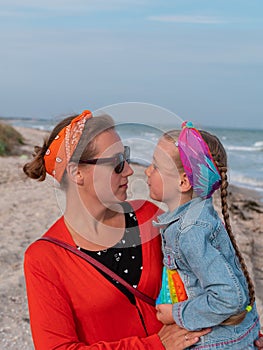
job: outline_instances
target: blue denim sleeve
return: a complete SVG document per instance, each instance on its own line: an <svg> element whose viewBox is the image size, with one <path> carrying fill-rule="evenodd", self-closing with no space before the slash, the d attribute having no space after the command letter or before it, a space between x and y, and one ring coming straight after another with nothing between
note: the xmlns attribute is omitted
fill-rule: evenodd
<svg viewBox="0 0 263 350"><path fill-rule="evenodd" d="M246 293L236 273L235 268L227 260L217 247L213 246L209 238L209 228L200 224L189 227L180 235L179 242L179 254L182 266L186 266L182 270L183 279L188 291L188 300L173 305L173 316L175 321L178 325L190 330L194 330L214 326L219 324L232 315L241 311L247 299Z"/></svg>

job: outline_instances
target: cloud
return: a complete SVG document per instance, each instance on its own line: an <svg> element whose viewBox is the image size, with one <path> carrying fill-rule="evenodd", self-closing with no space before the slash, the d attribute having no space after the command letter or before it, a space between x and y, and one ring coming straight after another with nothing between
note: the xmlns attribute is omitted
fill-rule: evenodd
<svg viewBox="0 0 263 350"><path fill-rule="evenodd" d="M226 23L226 21L222 19L216 17L206 16L199 16L195 15L195 16L174 15L160 15L158 16L151 16L147 17L147 20L151 21L180 23L191 24L217 24Z"/></svg>

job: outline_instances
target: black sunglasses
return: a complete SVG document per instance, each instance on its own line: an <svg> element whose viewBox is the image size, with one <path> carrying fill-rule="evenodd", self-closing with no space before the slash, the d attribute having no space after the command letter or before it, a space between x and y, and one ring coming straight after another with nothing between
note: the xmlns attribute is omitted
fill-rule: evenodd
<svg viewBox="0 0 263 350"><path fill-rule="evenodd" d="M130 147L128 146L124 146L124 153L118 153L112 157L108 158L101 158L86 160L79 160L79 163L82 164L102 164L111 163L113 164L115 173L119 174L123 171L125 163L125 160L129 165L130 161Z"/></svg>

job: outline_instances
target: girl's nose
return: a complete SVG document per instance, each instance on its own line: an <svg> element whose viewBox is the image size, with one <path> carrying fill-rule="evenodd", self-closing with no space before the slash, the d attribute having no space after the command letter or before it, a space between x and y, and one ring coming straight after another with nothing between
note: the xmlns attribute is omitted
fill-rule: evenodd
<svg viewBox="0 0 263 350"><path fill-rule="evenodd" d="M145 169L145 173L147 177L149 177L151 173L151 171L152 165L150 165Z"/></svg>

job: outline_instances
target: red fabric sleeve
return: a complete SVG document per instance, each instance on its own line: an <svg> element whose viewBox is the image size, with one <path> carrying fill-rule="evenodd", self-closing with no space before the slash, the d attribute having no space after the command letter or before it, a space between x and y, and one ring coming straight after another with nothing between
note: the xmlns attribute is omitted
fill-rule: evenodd
<svg viewBox="0 0 263 350"><path fill-rule="evenodd" d="M99 272L84 261L57 246L47 242L39 241L32 244L25 253L24 267L32 334L36 350L110 349L115 350L148 349L155 350L164 349L157 333L161 326L155 316L155 308L137 299L137 306L141 311L149 336L147 336L141 322L137 308L128 301L127 297L102 276ZM159 237L154 233L152 239L143 244L143 252L145 260L140 285L142 291L152 296L157 295L161 278L161 258ZM151 219L158 210L153 204L147 204L139 209L138 218L139 223L143 225L142 234L148 236L151 231ZM47 232L48 235L60 238L69 243L74 244L68 232L65 227L63 217Z"/></svg>
<svg viewBox="0 0 263 350"><path fill-rule="evenodd" d="M81 349L100 350L109 349L109 350L154 349L158 350L163 348L162 344L157 334L152 335L148 337L142 338L135 336L122 339L118 341L110 342L100 342L90 345L85 344L79 341L76 331L76 326L73 313L67 295L55 285L39 270L34 261L32 266L30 257L26 253L24 264L30 315L30 323L35 326L31 328L36 350L70 350Z"/></svg>

